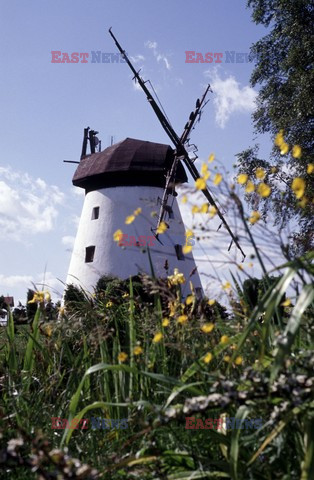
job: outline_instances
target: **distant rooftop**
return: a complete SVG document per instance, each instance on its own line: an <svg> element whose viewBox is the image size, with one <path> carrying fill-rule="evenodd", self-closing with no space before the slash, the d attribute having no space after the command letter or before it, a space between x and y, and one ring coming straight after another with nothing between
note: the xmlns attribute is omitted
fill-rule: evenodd
<svg viewBox="0 0 314 480"><path fill-rule="evenodd" d="M94 190L100 188L125 185L147 185L164 187L165 183L165 174L169 167L173 158L174 151L169 145L128 138L107 148L101 152L92 154L85 157L81 160L75 173L73 179L73 185L84 188L88 191ZM176 174L176 183L182 183L187 182L187 177L183 165L179 162Z"/></svg>
<svg viewBox="0 0 314 480"><path fill-rule="evenodd" d="M14 297L10 296L4 296L4 301L8 306L13 307L14 307Z"/></svg>

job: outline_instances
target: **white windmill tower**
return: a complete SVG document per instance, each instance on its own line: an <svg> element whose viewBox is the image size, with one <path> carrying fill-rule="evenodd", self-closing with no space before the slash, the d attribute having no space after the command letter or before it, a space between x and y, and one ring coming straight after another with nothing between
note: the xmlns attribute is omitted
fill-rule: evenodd
<svg viewBox="0 0 314 480"><path fill-rule="evenodd" d="M96 154L95 147L99 143L94 130L85 129L81 160L77 169L73 178L74 185L85 189L85 199L68 273L67 283L79 284L90 290L95 286L99 278L104 275L112 275L124 279L141 272L152 273L147 252L143 252L143 237L154 246L148 243L155 275L163 277L177 268L187 279L183 295L189 291L189 280L191 280L196 291L202 292L200 280L192 253L184 255L182 249L186 242L184 224L177 204L175 186L188 180L181 161L184 163L194 180L201 176L194 164L196 155L192 160L187 151L190 133L196 120L200 118L207 93L211 89L209 84L202 98L197 100L195 109L191 114L181 137L178 136L150 93L143 80L135 69L110 29L109 31L122 55L133 72L135 79L144 91L162 126L175 146L175 151L166 145L128 138ZM245 258L237 238L231 230L206 186L203 193L210 205L214 206L222 223L232 239L229 250L233 241ZM120 231L128 236L128 246L120 247L113 239L115 232ZM168 230L160 237L158 228L166 222ZM157 226L151 213L159 209ZM136 216L135 221L125 226L126 218ZM86 155L87 140L90 141L91 155Z"/></svg>
<svg viewBox="0 0 314 480"><path fill-rule="evenodd" d="M162 278L173 273L175 267L183 274L187 281L185 291L189 291L189 278L196 291L201 291L201 284L192 253L184 255L182 249L186 242L184 226L176 198L174 184L169 191L170 201L166 208L164 219L169 227L165 233L157 239L152 230L156 224L155 216L161 205L166 181L166 173L173 161L173 150L167 145L128 138L97 153L91 147L92 154L86 156L86 135L89 129L85 129L82 157L73 178L74 185L85 189L85 198L66 282L79 285L91 292L101 275L111 275L124 279L142 272L152 274L148 253L149 248L155 275ZM179 184L188 181L183 166L179 162L174 182ZM125 236L118 241L114 241L114 233L121 230ZM92 147L96 132L90 130L89 139ZM132 223L125 224L126 217L136 217Z"/></svg>

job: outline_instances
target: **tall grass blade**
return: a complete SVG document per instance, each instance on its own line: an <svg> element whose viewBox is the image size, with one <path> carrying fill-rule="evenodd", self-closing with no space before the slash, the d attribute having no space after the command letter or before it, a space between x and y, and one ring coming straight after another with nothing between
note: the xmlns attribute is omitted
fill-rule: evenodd
<svg viewBox="0 0 314 480"><path fill-rule="evenodd" d="M30 372L32 371L33 367L34 358L33 358L35 341L38 341L39 333L39 324L41 313L40 308L38 307L32 323L33 331L33 335L29 337L29 339L26 348L24 360L24 364L23 369Z"/></svg>
<svg viewBox="0 0 314 480"><path fill-rule="evenodd" d="M240 428L234 428L232 432L230 452L230 473L233 480L238 480L238 467L239 445L239 441L241 430ZM243 421L249 413L249 409L245 406L241 406L237 411L235 418L235 423L238 420Z"/></svg>

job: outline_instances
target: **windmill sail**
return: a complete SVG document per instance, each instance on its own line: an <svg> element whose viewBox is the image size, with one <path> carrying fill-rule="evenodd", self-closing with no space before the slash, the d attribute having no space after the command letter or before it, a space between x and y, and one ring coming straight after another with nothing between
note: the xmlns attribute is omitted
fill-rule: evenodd
<svg viewBox="0 0 314 480"><path fill-rule="evenodd" d="M183 161L190 173L193 179L197 180L200 176L199 172L190 158L185 146L185 143L196 119L198 114L201 113L201 105L197 103L195 111L191 113L189 120L181 137L179 137L161 110L150 92L146 86L144 81L131 63L127 55L112 32L110 27L109 32L121 54L130 68L134 75L134 79L138 82L146 95L147 99L157 116L163 128L176 148L176 153L172 164L168 170L166 184L168 183L168 190L166 185L161 207L157 228L162 220L165 209L169 187L171 180L176 168L179 158ZM233 233L208 189L206 184L206 189L202 191L208 202L211 206L215 207L218 216L228 232L232 240L228 250L229 251L231 247L233 241L245 259L245 255L239 243L237 236L233 234ZM200 102L199 103L203 103L210 86L208 85L207 89ZM195 112L198 113L194 116Z"/></svg>

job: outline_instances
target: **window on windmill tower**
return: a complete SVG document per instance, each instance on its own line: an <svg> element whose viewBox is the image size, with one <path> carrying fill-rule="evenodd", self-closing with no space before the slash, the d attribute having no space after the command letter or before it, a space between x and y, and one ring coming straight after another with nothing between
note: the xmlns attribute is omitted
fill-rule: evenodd
<svg viewBox="0 0 314 480"><path fill-rule="evenodd" d="M175 249L176 255L178 260L185 260L185 259L182 249L182 245L177 244L175 245Z"/></svg>
<svg viewBox="0 0 314 480"><path fill-rule="evenodd" d="M95 248L95 246L89 246L87 247L86 248L85 259L85 263L89 263L93 262L94 258Z"/></svg>
<svg viewBox="0 0 314 480"><path fill-rule="evenodd" d="M92 215L91 219L94 220L99 218L99 206L95 207L94 207L92 211Z"/></svg>

